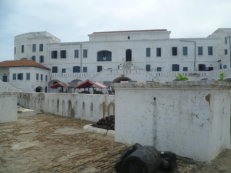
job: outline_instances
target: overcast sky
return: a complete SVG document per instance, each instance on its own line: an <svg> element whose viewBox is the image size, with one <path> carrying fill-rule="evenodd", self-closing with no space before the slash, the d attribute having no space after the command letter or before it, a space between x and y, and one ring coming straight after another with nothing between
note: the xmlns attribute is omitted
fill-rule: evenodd
<svg viewBox="0 0 231 173"><path fill-rule="evenodd" d="M84 41L88 40L88 34L98 31L131 30L144 29L168 29L171 33L171 38L188 37L206 37L218 28L231 28L231 0L0 0L0 61L9 59L13 59L14 36L20 34L28 32L45 31L49 32L66 42L79 41Z"/></svg>

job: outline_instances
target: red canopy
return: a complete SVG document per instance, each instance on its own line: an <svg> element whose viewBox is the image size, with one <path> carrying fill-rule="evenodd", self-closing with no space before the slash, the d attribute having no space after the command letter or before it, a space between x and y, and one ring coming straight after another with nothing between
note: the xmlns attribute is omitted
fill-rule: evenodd
<svg viewBox="0 0 231 173"><path fill-rule="evenodd" d="M57 87L67 88L67 86L64 86L66 85L60 82L58 82L49 87L52 88L59 88Z"/></svg>
<svg viewBox="0 0 231 173"><path fill-rule="evenodd" d="M106 88L106 86L97 82L93 82L89 80L87 80L79 84L74 87L75 89L78 88L89 88L93 86L94 87L100 88L101 89Z"/></svg>

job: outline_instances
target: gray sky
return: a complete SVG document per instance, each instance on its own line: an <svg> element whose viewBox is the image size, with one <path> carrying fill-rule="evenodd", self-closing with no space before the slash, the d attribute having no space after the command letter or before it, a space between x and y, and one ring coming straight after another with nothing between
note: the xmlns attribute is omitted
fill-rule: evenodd
<svg viewBox="0 0 231 173"><path fill-rule="evenodd" d="M171 31L171 38L188 37L206 37L218 28L231 28L231 0L0 0L0 61L9 59L13 59L14 36L20 34L28 32L45 31L49 32L66 42L71 41L84 41L88 40L88 34L98 31L131 30L144 29L167 29Z"/></svg>

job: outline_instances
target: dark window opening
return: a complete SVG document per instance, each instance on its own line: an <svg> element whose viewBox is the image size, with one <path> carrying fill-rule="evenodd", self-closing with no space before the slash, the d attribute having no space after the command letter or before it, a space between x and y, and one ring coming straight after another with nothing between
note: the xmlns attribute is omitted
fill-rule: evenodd
<svg viewBox="0 0 231 173"><path fill-rule="evenodd" d="M198 47L198 55L203 55L203 47Z"/></svg>
<svg viewBox="0 0 231 173"><path fill-rule="evenodd" d="M66 50L61 50L60 53L60 58L66 58Z"/></svg>
<svg viewBox="0 0 231 173"><path fill-rule="evenodd" d="M51 51L51 58L53 59L57 59L57 51Z"/></svg>
<svg viewBox="0 0 231 173"><path fill-rule="evenodd" d="M97 72L101 72L103 68L101 67L103 66L97 66Z"/></svg>
<svg viewBox="0 0 231 173"><path fill-rule="evenodd" d="M86 73L87 71L87 67L83 67L83 72Z"/></svg>
<svg viewBox="0 0 231 173"><path fill-rule="evenodd" d="M16 73L13 73L13 80L16 80Z"/></svg>
<svg viewBox="0 0 231 173"><path fill-rule="evenodd" d="M188 47L183 47L183 56L187 56L188 54Z"/></svg>
<svg viewBox="0 0 231 173"><path fill-rule="evenodd" d="M213 55L213 48L214 47L210 46L208 48L208 55Z"/></svg>
<svg viewBox="0 0 231 173"><path fill-rule="evenodd" d="M40 56L40 63L43 63L44 61L44 56Z"/></svg>
<svg viewBox="0 0 231 173"><path fill-rule="evenodd" d="M78 50L74 50L74 57L77 58L79 57L79 51Z"/></svg>
<svg viewBox="0 0 231 173"><path fill-rule="evenodd" d="M172 71L179 71L180 66L177 64L172 64Z"/></svg>
<svg viewBox="0 0 231 173"><path fill-rule="evenodd" d="M73 66L73 73L80 73L80 66Z"/></svg>
<svg viewBox="0 0 231 173"><path fill-rule="evenodd" d="M206 65L204 64L199 64L198 67L199 67L199 71L206 71Z"/></svg>
<svg viewBox="0 0 231 173"><path fill-rule="evenodd" d="M64 68L62 68L62 73L66 73L66 69Z"/></svg>
<svg viewBox="0 0 231 173"><path fill-rule="evenodd" d="M36 52L36 44L33 44L32 47L32 52Z"/></svg>
<svg viewBox="0 0 231 173"><path fill-rule="evenodd" d="M146 66L146 71L151 71L151 66L152 65L148 64Z"/></svg>
<svg viewBox="0 0 231 173"><path fill-rule="evenodd" d="M21 45L21 52L24 53L24 45Z"/></svg>
<svg viewBox="0 0 231 173"><path fill-rule="evenodd" d="M17 78L19 80L23 80L23 73L18 73Z"/></svg>
<svg viewBox="0 0 231 173"><path fill-rule="evenodd" d="M157 57L161 57L161 48L156 48L156 55Z"/></svg>
<svg viewBox="0 0 231 173"><path fill-rule="evenodd" d="M5 74L3 77L2 75L2 80L3 82L7 82L7 76Z"/></svg>
<svg viewBox="0 0 231 173"><path fill-rule="evenodd" d="M39 80L39 75L40 74L36 73L36 80Z"/></svg>
<svg viewBox="0 0 231 173"><path fill-rule="evenodd" d="M30 73L26 73L26 80L30 80Z"/></svg>
<svg viewBox="0 0 231 173"><path fill-rule="evenodd" d="M162 71L162 67L157 67L157 72L161 72Z"/></svg>
<svg viewBox="0 0 231 173"><path fill-rule="evenodd" d="M127 49L126 52L126 62L132 61L132 50L131 49Z"/></svg>
<svg viewBox="0 0 231 173"><path fill-rule="evenodd" d="M36 61L36 57L34 56L33 55L31 59L34 61Z"/></svg>
<svg viewBox="0 0 231 173"><path fill-rule="evenodd" d="M177 47L172 47L172 56L177 56Z"/></svg>
<svg viewBox="0 0 231 173"><path fill-rule="evenodd" d="M43 50L43 44L39 44L39 51L42 52Z"/></svg>
<svg viewBox="0 0 231 173"><path fill-rule="evenodd" d="M83 57L86 58L88 57L88 50L87 49L83 49Z"/></svg>
<svg viewBox="0 0 231 173"><path fill-rule="evenodd" d="M52 69L52 73L58 73L58 67L57 66L53 66Z"/></svg>
<svg viewBox="0 0 231 173"><path fill-rule="evenodd" d="M188 67L183 67L183 71L188 71Z"/></svg>
<svg viewBox="0 0 231 173"><path fill-rule="evenodd" d="M97 54L97 61L111 61L112 59L112 53L109 51L99 51Z"/></svg>
<svg viewBox="0 0 231 173"><path fill-rule="evenodd" d="M150 57L151 55L151 49L150 48L146 48L146 57Z"/></svg>

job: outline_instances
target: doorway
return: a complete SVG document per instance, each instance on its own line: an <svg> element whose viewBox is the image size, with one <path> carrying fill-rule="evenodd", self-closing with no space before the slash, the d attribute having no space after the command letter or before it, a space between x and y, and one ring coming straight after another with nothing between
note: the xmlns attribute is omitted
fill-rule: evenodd
<svg viewBox="0 0 231 173"><path fill-rule="evenodd" d="M131 49L127 49L126 52L126 62L128 62L132 61L132 50Z"/></svg>

